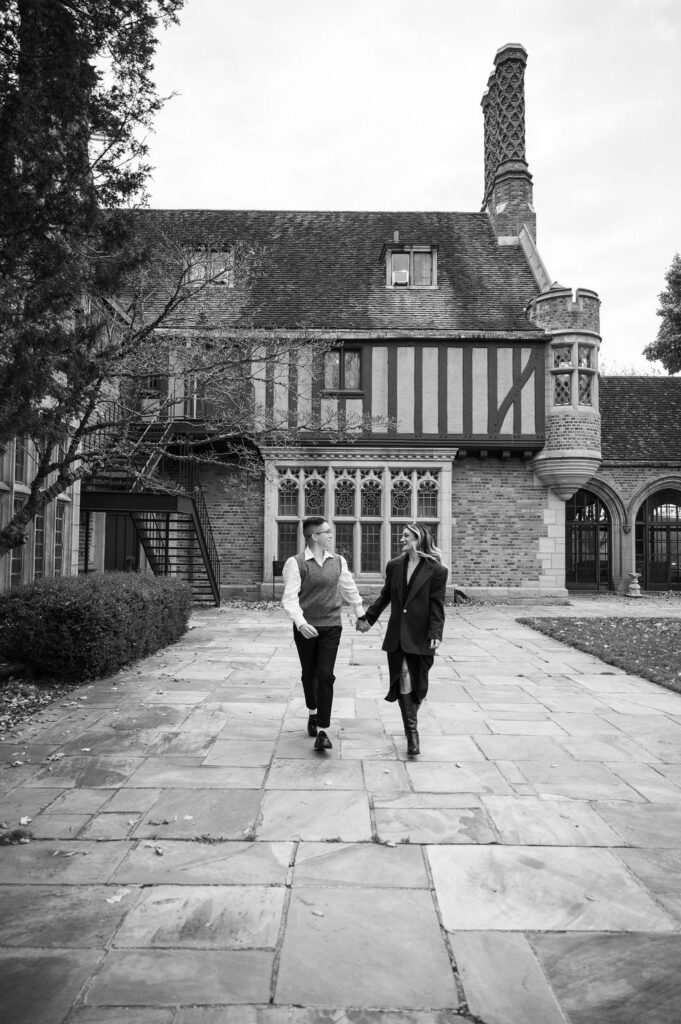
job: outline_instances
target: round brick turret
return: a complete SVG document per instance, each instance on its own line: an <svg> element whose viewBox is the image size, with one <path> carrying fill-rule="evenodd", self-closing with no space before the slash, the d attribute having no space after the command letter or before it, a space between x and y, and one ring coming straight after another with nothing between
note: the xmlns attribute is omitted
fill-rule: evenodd
<svg viewBox="0 0 681 1024"><path fill-rule="evenodd" d="M533 459L533 467L539 479L566 501L594 476L601 462L601 436L598 403L598 355L601 339L598 294L588 289L578 289L574 295L571 289L555 286L533 299L527 310L528 319L552 335L546 350L546 415L545 448Z"/></svg>

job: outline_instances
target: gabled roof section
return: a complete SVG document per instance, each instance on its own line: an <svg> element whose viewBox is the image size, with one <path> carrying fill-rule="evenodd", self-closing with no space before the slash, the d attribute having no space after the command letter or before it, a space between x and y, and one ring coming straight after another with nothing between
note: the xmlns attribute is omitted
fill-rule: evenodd
<svg viewBox="0 0 681 1024"><path fill-rule="evenodd" d="M213 244L245 244L265 253L251 292L211 287L173 323L177 328L245 328L358 332L436 332L544 336L525 316L525 307L539 290L520 246L498 246L486 213L470 213L142 210L134 212L146 231L162 230L181 243L195 247L208 240ZM392 244L396 230L402 243L438 246L437 289L387 289L380 253Z"/></svg>
<svg viewBox="0 0 681 1024"><path fill-rule="evenodd" d="M607 461L674 462L681 465L681 377L629 376L605 376L599 380L599 398L602 438L601 443L602 459Z"/></svg>

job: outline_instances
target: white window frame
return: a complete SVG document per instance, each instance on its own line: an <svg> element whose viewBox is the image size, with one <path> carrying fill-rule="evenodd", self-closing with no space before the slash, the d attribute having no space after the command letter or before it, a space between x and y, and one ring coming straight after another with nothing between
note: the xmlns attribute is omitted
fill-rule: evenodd
<svg viewBox="0 0 681 1024"><path fill-rule="evenodd" d="M386 288L427 290L437 288L437 247L430 245L402 245L396 243L386 249L385 265L386 269ZM427 285L420 285L414 284L414 253L430 253L432 260L431 284ZM393 272L393 255L408 255L409 261L408 281L404 284L395 281L395 272Z"/></svg>

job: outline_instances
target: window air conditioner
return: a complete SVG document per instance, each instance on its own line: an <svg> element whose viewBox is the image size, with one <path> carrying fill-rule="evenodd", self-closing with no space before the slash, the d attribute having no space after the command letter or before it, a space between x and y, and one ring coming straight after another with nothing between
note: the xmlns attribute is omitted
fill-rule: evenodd
<svg viewBox="0 0 681 1024"><path fill-rule="evenodd" d="M408 285L409 281L409 275L408 270L401 270L397 271L394 271L392 277L393 285Z"/></svg>

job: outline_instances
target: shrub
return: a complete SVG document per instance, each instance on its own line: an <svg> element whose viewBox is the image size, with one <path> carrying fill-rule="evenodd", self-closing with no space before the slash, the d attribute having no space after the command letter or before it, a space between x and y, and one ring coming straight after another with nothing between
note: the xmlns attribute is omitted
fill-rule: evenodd
<svg viewBox="0 0 681 1024"><path fill-rule="evenodd" d="M73 577L42 579L0 595L0 658L21 666L35 675L78 682L114 672L127 663L146 656L175 641L186 631L191 605L191 594L186 584L175 579L141 574L112 572Z"/></svg>

